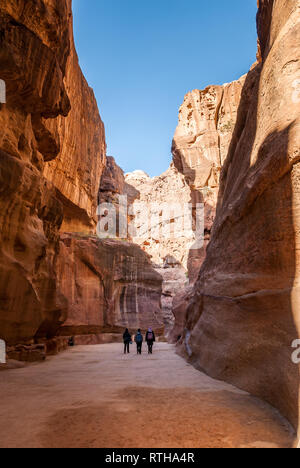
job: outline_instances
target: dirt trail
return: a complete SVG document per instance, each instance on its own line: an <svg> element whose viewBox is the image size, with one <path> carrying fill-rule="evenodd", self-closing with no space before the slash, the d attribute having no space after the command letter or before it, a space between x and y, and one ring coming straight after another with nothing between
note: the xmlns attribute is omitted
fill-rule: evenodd
<svg viewBox="0 0 300 468"><path fill-rule="evenodd" d="M109 345L76 347L41 364L0 373L0 447L66 447L143 448L246 447L292 447L294 440L294 435L289 425L273 408L227 384L213 380L196 370L175 354L174 347L166 344L158 344L152 357L145 353L141 356L135 355L133 346L131 356L124 356L119 344Z"/></svg>

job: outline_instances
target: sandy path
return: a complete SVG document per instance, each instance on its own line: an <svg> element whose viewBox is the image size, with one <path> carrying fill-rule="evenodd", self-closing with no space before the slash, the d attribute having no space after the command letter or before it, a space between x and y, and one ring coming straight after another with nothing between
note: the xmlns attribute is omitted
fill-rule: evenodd
<svg viewBox="0 0 300 468"><path fill-rule="evenodd" d="M244 447L292 447L294 436L290 427L274 409L247 394L228 385L211 379L197 371L174 353L174 348L166 344L157 345L153 356L132 354L125 357L118 343L109 345L77 347L50 359L43 363L20 369L0 372L0 447L66 447L143 448Z"/></svg>

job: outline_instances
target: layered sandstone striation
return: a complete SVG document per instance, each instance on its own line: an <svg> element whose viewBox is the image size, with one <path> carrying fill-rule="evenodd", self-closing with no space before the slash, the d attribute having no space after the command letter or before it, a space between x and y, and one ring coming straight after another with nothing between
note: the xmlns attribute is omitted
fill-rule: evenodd
<svg viewBox="0 0 300 468"><path fill-rule="evenodd" d="M29 342L35 337L55 334L56 329L66 318L66 302L57 288L54 266L54 259L58 252L59 230L63 220L63 208L57 196L55 188L41 175L48 159L55 156L58 150L56 136L43 129L47 120L67 116L71 106L64 80L66 69L66 62L70 51L68 11L70 6L65 2L50 0L45 2L27 1L22 2L3 0L0 6L0 78L6 82L6 104L1 105L0 114L0 168L1 190L0 205L1 209L0 254L0 327L1 337L9 344Z"/></svg>
<svg viewBox="0 0 300 468"><path fill-rule="evenodd" d="M99 183L106 161L106 149L104 125L101 120L93 91L88 85L81 71L74 44L71 0L18 1L14 0L2 0L0 8L1 36L1 79L5 80L7 91L7 104L1 112L1 148L14 156L28 158L56 188L57 197L64 206L63 230L91 232L95 231L97 200Z"/></svg>
<svg viewBox="0 0 300 468"><path fill-rule="evenodd" d="M203 90L194 90L186 95L179 112L179 119L172 146L173 160L175 167L184 177L190 189L190 202L194 208L199 204L204 204L204 229L205 233L203 247L191 250L189 254L188 263L189 276L190 282L194 282L197 278L201 266L205 258L207 245L209 241L217 204L221 169L226 157L231 140L236 121L242 88L245 80L245 76L232 83L221 86L210 86Z"/></svg>
<svg viewBox="0 0 300 468"><path fill-rule="evenodd" d="M107 228L108 229L106 211L114 210L115 219L112 226L113 232L107 232L110 237L120 238L126 240L132 240L128 227L130 220L130 207L140 195L138 191L132 186L127 184L125 180L125 176L123 171L117 164L113 157L107 157L105 170L102 175L98 197L98 201L100 209L99 216L99 221L103 220L103 225L101 224L102 231Z"/></svg>
<svg viewBox="0 0 300 468"><path fill-rule="evenodd" d="M259 54L260 63L252 69L246 78L238 110L236 123L228 154L224 162L216 218L208 251L190 301L185 322L185 340L191 353L191 362L212 376L232 383L266 400L281 410L297 428L299 416L299 367L292 362L292 342L299 337L300 327L299 302L299 241L300 219L299 203L300 117L299 94L296 87L300 76L300 5L298 0L280 1L260 0L258 16Z"/></svg>
<svg viewBox="0 0 300 468"><path fill-rule="evenodd" d="M101 176L106 166L106 146L104 126L100 117L96 100L93 91L88 85L78 63L78 59L74 44L71 10L69 12L69 40L71 48L66 64L65 85L71 104L71 110L66 118L60 116L56 119L46 121L48 130L57 137L60 150L57 156L44 166L44 176L53 183L57 190L57 194L64 207L64 217L62 231L94 233L96 224L97 198Z"/></svg>
<svg viewBox="0 0 300 468"><path fill-rule="evenodd" d="M57 260L56 268L60 290L68 300L68 317L63 326L59 331L59 335L100 335L104 333L123 333L126 326L135 332L138 328L145 330L150 326L157 330L158 334L163 332L163 323L161 309L161 296L162 278L152 267L148 255L141 250L138 246L124 241L108 239L102 240L95 238L83 238L72 235L63 235L61 241L61 253Z"/></svg>
<svg viewBox="0 0 300 468"><path fill-rule="evenodd" d="M132 173L126 174L125 179L127 185L125 190L129 191L128 187L132 187L136 190L137 194L131 210L133 217L130 227L130 232L135 242L145 249L146 252L151 256L153 263L163 267L169 257L173 257L173 263L182 265L186 270L188 258L188 251L195 241L195 235L192 230L186 233L183 229L183 221L184 209L190 202L190 189L184 178L172 164L168 170L158 177L152 178L142 171L136 171Z"/></svg>
<svg viewBox="0 0 300 468"><path fill-rule="evenodd" d="M235 82L221 86L209 86L203 90L195 90L187 94L180 109L178 126L175 133L173 143L173 157L175 165L186 178L192 188L199 190L209 187L214 188L218 187L221 168L225 160L236 120L241 91L246 77L242 77Z"/></svg>
<svg viewBox="0 0 300 468"><path fill-rule="evenodd" d="M6 340L11 358L23 360L38 360L67 346L67 335L83 335L76 342L94 342L107 341L113 332L126 326L147 328L150 324L160 332L163 327L160 303L162 277L152 269L147 255L137 246L119 241L98 241L93 235L96 229L98 202L115 201L116 195L124 192L125 182L123 172L110 157L106 160L105 133L93 92L89 87L80 69L73 39L71 0L16 1L2 0L0 8L0 78L6 82L7 102L0 108L0 179L1 183L0 256L0 338ZM132 198L137 195L132 187Z"/></svg>
<svg viewBox="0 0 300 468"><path fill-rule="evenodd" d="M107 157L105 170L103 172L101 179L98 197L99 204L102 203L107 203L118 204L120 199L118 197L123 195L125 191L125 179L123 170L117 165L115 159L112 157Z"/></svg>
<svg viewBox="0 0 300 468"><path fill-rule="evenodd" d="M149 255L155 269L163 277L162 306L166 335L174 324L174 317L172 311L173 297L186 286L187 280L188 253L195 242L196 236L192 229L184 229L184 215L188 215L191 193L183 175L181 175L172 163L170 168L160 176L151 179L144 171L136 171L125 175L126 186L124 191L129 194L131 214L129 221L130 234L135 242ZM135 189L136 193L134 202L130 197Z"/></svg>
<svg viewBox="0 0 300 468"><path fill-rule="evenodd" d="M142 171L136 171L125 176L127 187L134 187L138 193L132 206L132 237L151 257L155 267L164 278L162 302L166 325L168 329L174 325L174 317L172 310L174 297L178 294L176 303L189 294L190 290L185 291L185 287L195 282L205 257L215 216L219 187L221 169L227 153L236 121L242 88L245 81L245 76L232 83L221 86L211 86L203 90L195 90L187 94L180 109L178 126L176 130L172 146L173 162L168 170L160 176L152 179ZM190 216L192 221L190 230L182 229L185 216ZM171 336L175 339L180 326L175 322L175 329ZM180 310L184 316L185 310L181 305ZM203 214L199 207L204 206ZM183 315L178 321L183 322ZM181 314L177 311L176 318Z"/></svg>
<svg viewBox="0 0 300 468"><path fill-rule="evenodd" d="M194 90L186 95L179 112L179 119L172 146L173 160L175 167L183 177L186 185L189 189L189 201L193 209L193 231L197 228L196 209L197 205L203 205L203 214L199 211L197 222L201 221L201 234L202 238L199 247L196 243L185 253L189 284L183 289L179 289L173 300L173 314L175 318L174 328L169 335L169 339L175 342L182 335L188 304L191 297L192 290L191 286L196 282L202 265L206 257L206 251L208 246L215 217L219 191L221 169L226 158L236 121L242 90L246 77L244 76L238 80L222 86L210 86L203 90Z"/></svg>

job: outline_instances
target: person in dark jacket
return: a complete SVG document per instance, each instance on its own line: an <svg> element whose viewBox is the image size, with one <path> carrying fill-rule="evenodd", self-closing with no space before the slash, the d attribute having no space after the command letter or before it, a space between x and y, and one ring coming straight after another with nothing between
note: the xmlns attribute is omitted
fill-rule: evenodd
<svg viewBox="0 0 300 468"><path fill-rule="evenodd" d="M73 337L71 337L68 342L68 346L70 347L74 347L75 345L75 338Z"/></svg>
<svg viewBox="0 0 300 468"><path fill-rule="evenodd" d="M135 337L135 341L137 346L137 354L142 354L143 337L143 336L140 329L139 329Z"/></svg>
<svg viewBox="0 0 300 468"><path fill-rule="evenodd" d="M126 329L123 335L124 347L124 354L128 353L129 355L130 351L130 346L132 339L131 334L130 334L128 329Z"/></svg>
<svg viewBox="0 0 300 468"><path fill-rule="evenodd" d="M153 332L152 328L149 328L146 334L145 340L146 340L148 347L148 354L152 354L153 352L153 345L156 340L154 330Z"/></svg>

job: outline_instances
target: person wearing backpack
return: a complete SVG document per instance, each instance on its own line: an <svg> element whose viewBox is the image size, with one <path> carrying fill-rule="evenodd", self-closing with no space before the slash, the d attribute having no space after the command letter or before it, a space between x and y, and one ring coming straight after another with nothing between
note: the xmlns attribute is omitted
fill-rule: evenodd
<svg viewBox="0 0 300 468"><path fill-rule="evenodd" d="M148 354L152 354L153 352L153 345L156 340L154 330L153 332L152 328L149 328L146 334L146 340L148 347Z"/></svg>
<svg viewBox="0 0 300 468"><path fill-rule="evenodd" d="M137 354L142 354L143 335L141 334L141 330L139 329L135 337L135 341L137 346Z"/></svg>
<svg viewBox="0 0 300 468"><path fill-rule="evenodd" d="M124 347L124 354L126 354L126 351L129 355L130 351L130 346L132 338L130 333L128 329L126 329L123 335Z"/></svg>

